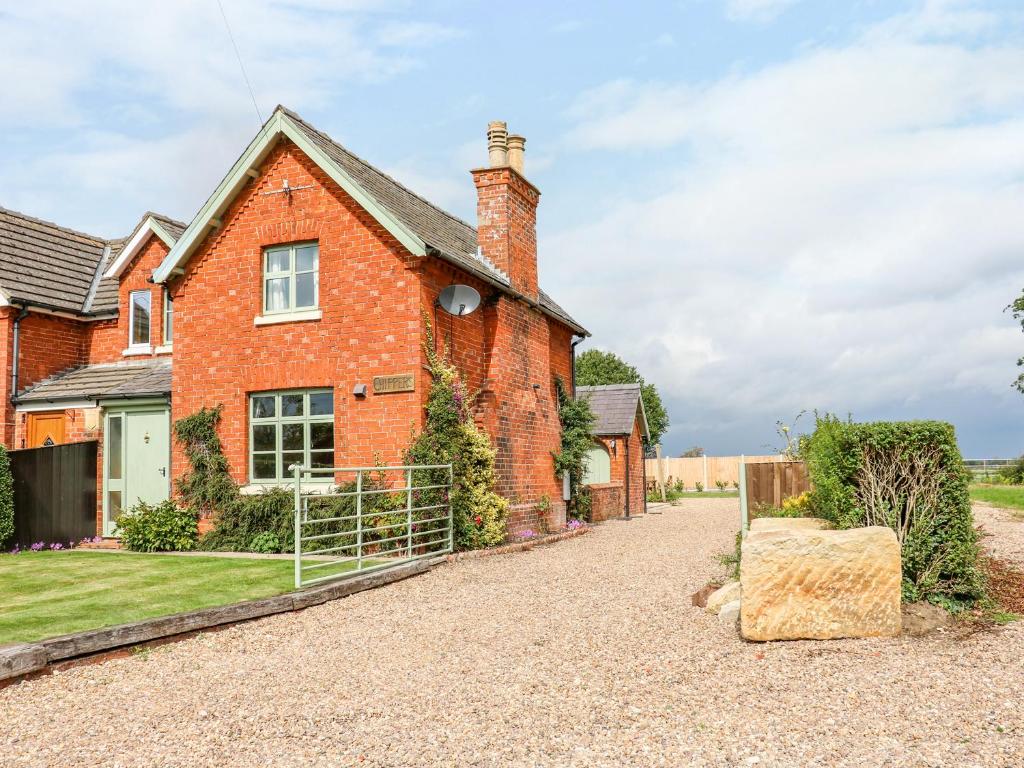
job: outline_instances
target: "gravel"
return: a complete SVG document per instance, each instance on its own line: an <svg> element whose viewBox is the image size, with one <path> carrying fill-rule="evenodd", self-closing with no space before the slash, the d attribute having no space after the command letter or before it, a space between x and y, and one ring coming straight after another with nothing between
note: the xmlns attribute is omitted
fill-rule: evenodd
<svg viewBox="0 0 1024 768"><path fill-rule="evenodd" d="M100 664L73 668L0 690L0 764L7 766L420 766L1024 766L1024 627L1017 625L965 637L747 644L715 617L690 606L690 594L723 571L713 556L731 548L737 517L735 499L701 499L629 522L611 521L583 536L523 553L465 560L410 580L307 610L248 623Z"/></svg>
<svg viewBox="0 0 1024 768"><path fill-rule="evenodd" d="M987 504L975 503L973 509L976 525L980 526L983 532L982 544L999 557L1012 561L1024 568L1024 511L1002 509Z"/></svg>

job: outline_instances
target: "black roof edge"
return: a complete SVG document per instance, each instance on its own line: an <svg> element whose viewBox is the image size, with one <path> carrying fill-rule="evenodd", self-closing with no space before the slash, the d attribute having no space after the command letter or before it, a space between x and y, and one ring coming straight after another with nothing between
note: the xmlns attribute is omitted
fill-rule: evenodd
<svg viewBox="0 0 1024 768"><path fill-rule="evenodd" d="M11 305L26 309L33 307L76 316L86 318L93 317L91 318L113 317L118 315L118 311L96 312L77 310L15 296L11 296L7 302Z"/></svg>

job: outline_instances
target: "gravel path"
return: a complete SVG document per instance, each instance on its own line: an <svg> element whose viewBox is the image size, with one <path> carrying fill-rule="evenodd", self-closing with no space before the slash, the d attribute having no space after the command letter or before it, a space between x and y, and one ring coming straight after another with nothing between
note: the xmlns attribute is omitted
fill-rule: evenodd
<svg viewBox="0 0 1024 768"><path fill-rule="evenodd" d="M981 543L997 556L1014 561L1024 568L1024 511L1003 509L986 504L974 503L973 510L976 525L980 525L985 535Z"/></svg>
<svg viewBox="0 0 1024 768"><path fill-rule="evenodd" d="M7 766L419 766L1024 766L1024 625L962 638L746 644L714 617L690 606L689 595L722 570L712 556L730 548L737 518L735 500L700 500L631 522L607 522L592 533L531 552L461 561L414 579L326 605L203 635L131 657L65 671L0 691L0 764Z"/></svg>

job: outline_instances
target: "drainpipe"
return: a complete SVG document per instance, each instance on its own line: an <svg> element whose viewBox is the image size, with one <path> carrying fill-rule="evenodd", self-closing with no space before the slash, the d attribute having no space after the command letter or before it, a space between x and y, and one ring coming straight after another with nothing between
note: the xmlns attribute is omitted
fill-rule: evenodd
<svg viewBox="0 0 1024 768"><path fill-rule="evenodd" d="M10 399L12 403L16 400L18 391L19 373L20 323L28 314L28 307L22 306L18 314L15 316L13 326L13 344L11 374L11 386Z"/></svg>
<svg viewBox="0 0 1024 768"><path fill-rule="evenodd" d="M576 374L575 370L576 350L576 346L584 341L586 337L582 336L571 342L571 395L574 400L576 396Z"/></svg>
<svg viewBox="0 0 1024 768"><path fill-rule="evenodd" d="M625 445L625 463L626 467L625 474L625 511L624 520L630 520L630 490L631 486L630 481L630 436L626 436Z"/></svg>

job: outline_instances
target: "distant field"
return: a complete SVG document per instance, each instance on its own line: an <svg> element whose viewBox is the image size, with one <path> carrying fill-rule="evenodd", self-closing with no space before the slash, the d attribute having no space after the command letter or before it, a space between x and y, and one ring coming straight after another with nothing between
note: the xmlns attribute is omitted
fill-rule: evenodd
<svg viewBox="0 0 1024 768"><path fill-rule="evenodd" d="M1024 486L989 485L983 484L970 485L970 495L972 500L988 503L998 507L1019 510L1024 510Z"/></svg>

